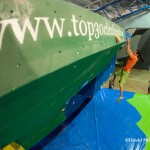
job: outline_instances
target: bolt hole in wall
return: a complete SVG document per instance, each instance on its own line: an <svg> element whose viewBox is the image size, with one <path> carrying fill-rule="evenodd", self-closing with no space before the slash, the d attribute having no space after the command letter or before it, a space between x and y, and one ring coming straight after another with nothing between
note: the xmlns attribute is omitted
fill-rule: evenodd
<svg viewBox="0 0 150 150"><path fill-rule="evenodd" d="M10 9L10 13L13 13L15 11L11 10Z"/></svg>

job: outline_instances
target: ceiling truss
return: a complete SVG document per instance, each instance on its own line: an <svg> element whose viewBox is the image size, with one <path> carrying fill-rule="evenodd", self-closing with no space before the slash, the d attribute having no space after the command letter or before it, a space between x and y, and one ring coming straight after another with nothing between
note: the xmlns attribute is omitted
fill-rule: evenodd
<svg viewBox="0 0 150 150"><path fill-rule="evenodd" d="M150 11L150 0L81 0L65 0L74 3L92 11L93 11L99 14L108 18L108 19L113 21L116 22L120 21L126 18L141 12L146 11Z"/></svg>

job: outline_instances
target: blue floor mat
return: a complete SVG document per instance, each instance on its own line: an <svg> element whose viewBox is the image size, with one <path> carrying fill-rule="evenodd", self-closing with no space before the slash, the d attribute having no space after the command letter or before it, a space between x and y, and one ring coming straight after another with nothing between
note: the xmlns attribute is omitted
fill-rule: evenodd
<svg viewBox="0 0 150 150"><path fill-rule="evenodd" d="M119 95L119 91L105 88L102 88L88 104L72 122L60 133L59 133L57 137L43 148L43 150L143 150L145 146L145 142L139 140L146 137L136 124L141 118L141 117L137 110L131 105L126 100L133 97L135 93L123 91L123 100L119 103L116 102Z"/></svg>

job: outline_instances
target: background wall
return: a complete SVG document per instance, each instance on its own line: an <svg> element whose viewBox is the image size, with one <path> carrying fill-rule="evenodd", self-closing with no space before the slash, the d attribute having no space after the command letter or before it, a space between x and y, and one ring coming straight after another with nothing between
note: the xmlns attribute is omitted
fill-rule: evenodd
<svg viewBox="0 0 150 150"><path fill-rule="evenodd" d="M118 26L119 25L126 30L132 35L131 44L131 50L133 51L137 49L139 49L142 53L145 60L145 62L144 64L139 61L138 62L138 63L133 67L137 69L150 70L150 18L150 12L144 12L140 14L135 15L120 22L118 22ZM128 54L126 52L126 43L123 48L117 53L117 60L122 63L125 64L126 58L127 60Z"/></svg>

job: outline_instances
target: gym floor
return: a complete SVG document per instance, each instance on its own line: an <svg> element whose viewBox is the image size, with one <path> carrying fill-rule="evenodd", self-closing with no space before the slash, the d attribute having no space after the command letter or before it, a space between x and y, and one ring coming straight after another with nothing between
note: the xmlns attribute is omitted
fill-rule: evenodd
<svg viewBox="0 0 150 150"><path fill-rule="evenodd" d="M148 81L150 80L150 71L136 69L132 69L130 74L127 79L125 84L124 85L124 91L128 91L138 93L147 94L147 90L149 85ZM119 89L119 77L117 77L115 81L114 89ZM114 76L110 76L110 77L104 85L104 87L107 87L108 89L109 85L109 79L112 79L113 77ZM116 71L121 68L117 67L116 66L115 71Z"/></svg>

